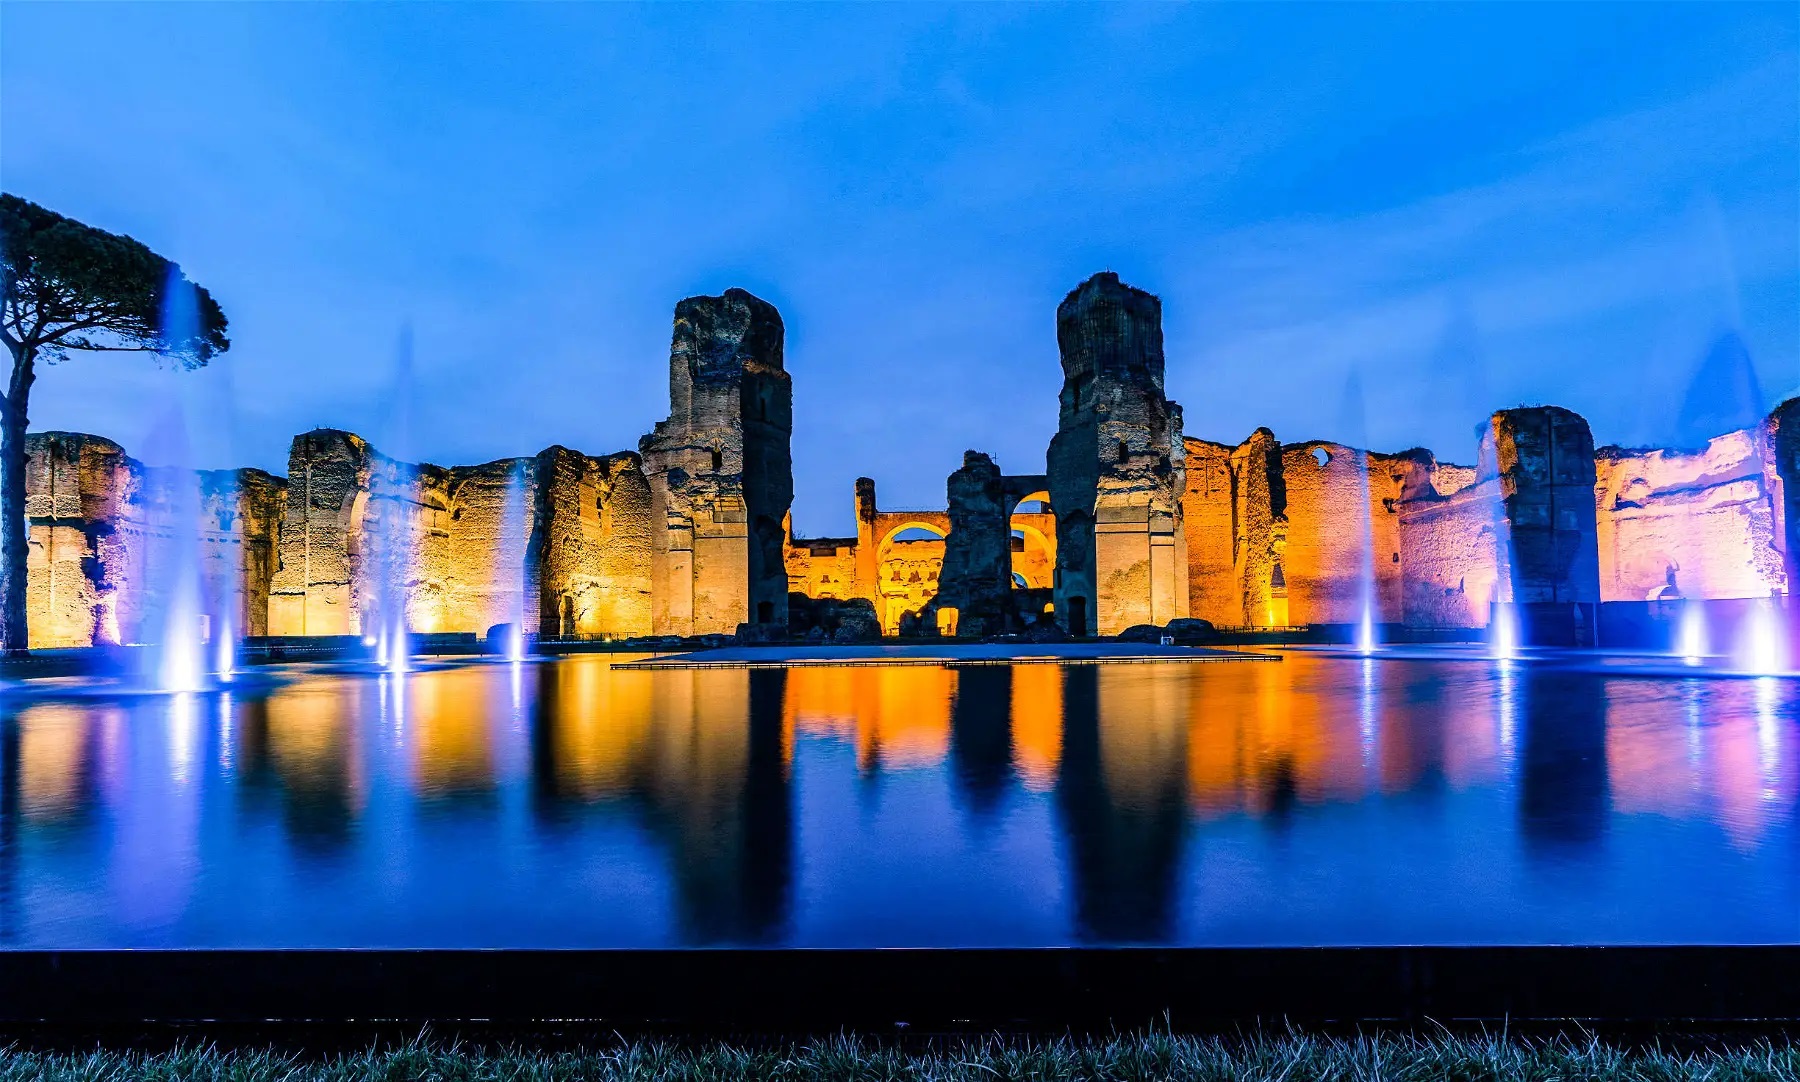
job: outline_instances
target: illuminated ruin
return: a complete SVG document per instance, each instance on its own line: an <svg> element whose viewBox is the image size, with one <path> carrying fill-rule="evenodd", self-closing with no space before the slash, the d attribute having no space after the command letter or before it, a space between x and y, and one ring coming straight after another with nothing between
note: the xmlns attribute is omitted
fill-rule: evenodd
<svg viewBox="0 0 1800 1082"><path fill-rule="evenodd" d="M48 431L30 436L27 477L32 645L50 647L143 643L164 582L155 541L180 528L179 493L196 493L205 610L249 636L374 636L381 612L398 611L414 633L487 633L503 625L543 639L733 634L746 625L779 639L795 604L867 602L882 633L980 636L1031 631L1052 621L1068 632L1103 635L1193 617L1224 629L1373 623L1388 629L1484 629L1499 606L1514 606L1529 642L1583 644L1663 619L1683 600L1749 605L1786 594L1796 552L1789 480L1800 470L1800 402L1785 403L1763 422L1690 448L1599 448L1582 417L1552 406L1500 410L1474 429L1459 466L1422 448L1384 454L1319 439L1287 444L1266 428L1233 445L1182 435L1180 407L1165 397L1160 299L1100 273L1071 291L1056 314L1063 377L1058 424L1041 472L1013 474L974 450L947 477L944 508L883 509L868 477L854 485L854 536L796 539L790 530L792 397L779 312L741 289L676 305L670 355L670 412L634 450L594 455L563 447L475 466L398 463L356 434L323 428L294 437L285 479L252 469L190 473L145 466L100 436Z"/></svg>

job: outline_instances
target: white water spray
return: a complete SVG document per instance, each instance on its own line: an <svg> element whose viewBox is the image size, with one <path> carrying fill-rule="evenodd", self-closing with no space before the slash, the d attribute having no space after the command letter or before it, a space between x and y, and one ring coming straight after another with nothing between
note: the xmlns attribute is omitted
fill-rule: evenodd
<svg viewBox="0 0 1800 1082"><path fill-rule="evenodd" d="M1512 661L1518 658L1520 646L1520 636L1516 609L1509 603L1495 604L1489 634L1492 656L1501 661Z"/></svg>
<svg viewBox="0 0 1800 1082"><path fill-rule="evenodd" d="M511 580L517 589L509 592L508 630L505 650L507 659L513 662L523 661L527 652L524 629L528 539L530 532L526 463L522 460L515 464L508 485L503 521L512 526L508 532L516 551L502 553L499 558L508 561Z"/></svg>
<svg viewBox="0 0 1800 1082"><path fill-rule="evenodd" d="M1709 650L1709 638L1703 602L1691 599L1683 602L1677 630L1675 653L1689 665L1700 665Z"/></svg>
<svg viewBox="0 0 1800 1082"><path fill-rule="evenodd" d="M1365 657L1374 654L1379 646L1378 622L1379 594L1376 580L1372 511L1371 458L1368 450L1368 415L1359 373L1353 370L1347 378L1341 402L1340 428L1352 449L1352 463L1356 473L1356 507L1355 548L1357 563L1357 603L1355 637L1355 649Z"/></svg>
<svg viewBox="0 0 1800 1082"><path fill-rule="evenodd" d="M1776 675L1786 670L1787 648L1780 615L1772 599L1763 599L1754 605L1742 625L1736 657L1739 667L1745 671L1761 675Z"/></svg>

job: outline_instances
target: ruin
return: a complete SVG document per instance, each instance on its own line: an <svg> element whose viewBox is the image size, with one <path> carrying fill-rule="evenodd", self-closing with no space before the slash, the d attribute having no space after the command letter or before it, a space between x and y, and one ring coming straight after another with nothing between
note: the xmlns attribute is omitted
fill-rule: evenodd
<svg viewBox="0 0 1800 1082"><path fill-rule="evenodd" d="M1180 408L1165 397L1161 302L1152 295L1122 284L1115 273L1095 274L1066 297L1057 311L1057 338L1064 375L1058 427L1047 454L1048 493L1057 512L1056 613L1066 629L1075 634L1114 634L1134 624L1162 624L1188 615L1187 564L1176 553L1185 551L1180 496L1184 488Z"/></svg>
<svg viewBox="0 0 1800 1082"><path fill-rule="evenodd" d="M1005 632L1013 623L1008 599L1013 585L1009 505L999 470L989 456L972 450L965 454L963 466L950 475L946 488L950 529L945 538L938 593L930 605L939 629L967 637Z"/></svg>
<svg viewBox="0 0 1800 1082"><path fill-rule="evenodd" d="M734 632L741 623L786 626L788 584L784 560L786 522L792 499L792 382L783 367L783 323L774 306L736 288L719 297L692 297L677 304L670 356L670 414L640 446L651 490L652 542L652 626L657 634L687 635Z"/></svg>
<svg viewBox="0 0 1800 1082"><path fill-rule="evenodd" d="M1679 600L1745 606L1787 595L1800 545L1794 479L1800 471L1800 399L1782 404L1761 423L1682 448L1598 447L1581 416L1549 405L1498 411L1472 429L1462 466L1420 447L1387 454L1321 439L1286 444L1265 427L1234 444L1184 436L1180 407L1166 398L1160 299L1103 272L1070 291L1055 313L1062 377L1058 423L1041 473L1006 474L989 456L971 451L948 477L943 508L882 508L873 478L855 481L854 535L807 539L791 535L793 397L779 312L741 289L676 305L670 351L670 413L632 450L592 454L563 447L467 467L400 462L354 433L322 428L293 438L285 479L254 469L191 472L146 465L101 436L36 432L27 444L28 604L34 648L145 643L168 579L169 544L191 520L208 620L249 636L372 636L393 611L411 632L483 635L510 625L541 639L724 635L778 638L804 626L812 635L1002 635L1056 622L1075 634L1106 634L1193 617L1223 629L1350 626L1361 620L1416 632L1483 629L1508 605L1528 642L1581 644L1655 635Z"/></svg>

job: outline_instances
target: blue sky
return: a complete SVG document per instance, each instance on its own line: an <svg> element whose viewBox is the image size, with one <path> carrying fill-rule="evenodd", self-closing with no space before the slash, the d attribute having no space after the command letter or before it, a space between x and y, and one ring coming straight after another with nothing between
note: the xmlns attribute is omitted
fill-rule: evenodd
<svg viewBox="0 0 1800 1082"><path fill-rule="evenodd" d="M1009 472L1039 472L1056 417L1055 303L1082 277L1105 268L1163 297L1170 394L1184 404L1188 434L1235 442L1262 424L1287 441L1366 434L1380 450L1425 444L1449 460L1472 461L1472 427L1491 407L1550 401L1582 411L1602 443L1676 440L1681 402L1722 334L1739 335L1770 403L1800 386L1800 22L1795 5L732 6L12 3L0 7L0 182L8 190L154 246L215 292L232 320L235 348L210 372L175 376L133 358L82 357L43 374L35 391L34 426L100 431L138 449L154 403L180 397L208 421L193 434L201 464L284 468L288 439L313 425L391 431L400 328L416 340L410 450L435 462L474 462L564 444L597 454L630 447L666 410L669 318L676 299L742 285L782 308L795 387L796 529L805 534L849 531L853 478L875 476L885 505L933 506L966 447L990 451Z"/></svg>

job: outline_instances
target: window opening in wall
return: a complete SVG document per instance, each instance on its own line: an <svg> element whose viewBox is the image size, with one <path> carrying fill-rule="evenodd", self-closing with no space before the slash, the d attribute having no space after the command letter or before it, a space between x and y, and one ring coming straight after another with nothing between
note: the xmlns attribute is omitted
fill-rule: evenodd
<svg viewBox="0 0 1800 1082"><path fill-rule="evenodd" d="M773 604L769 601L760 601L757 606L757 622L760 624L768 624L773 622Z"/></svg>
<svg viewBox="0 0 1800 1082"><path fill-rule="evenodd" d="M710 455L711 461L711 470L718 471L722 469L722 452L716 447L711 449Z"/></svg>
<svg viewBox="0 0 1800 1082"><path fill-rule="evenodd" d="M1324 448L1313 448L1312 454L1318 466L1323 467L1327 466L1331 460L1331 454Z"/></svg>

